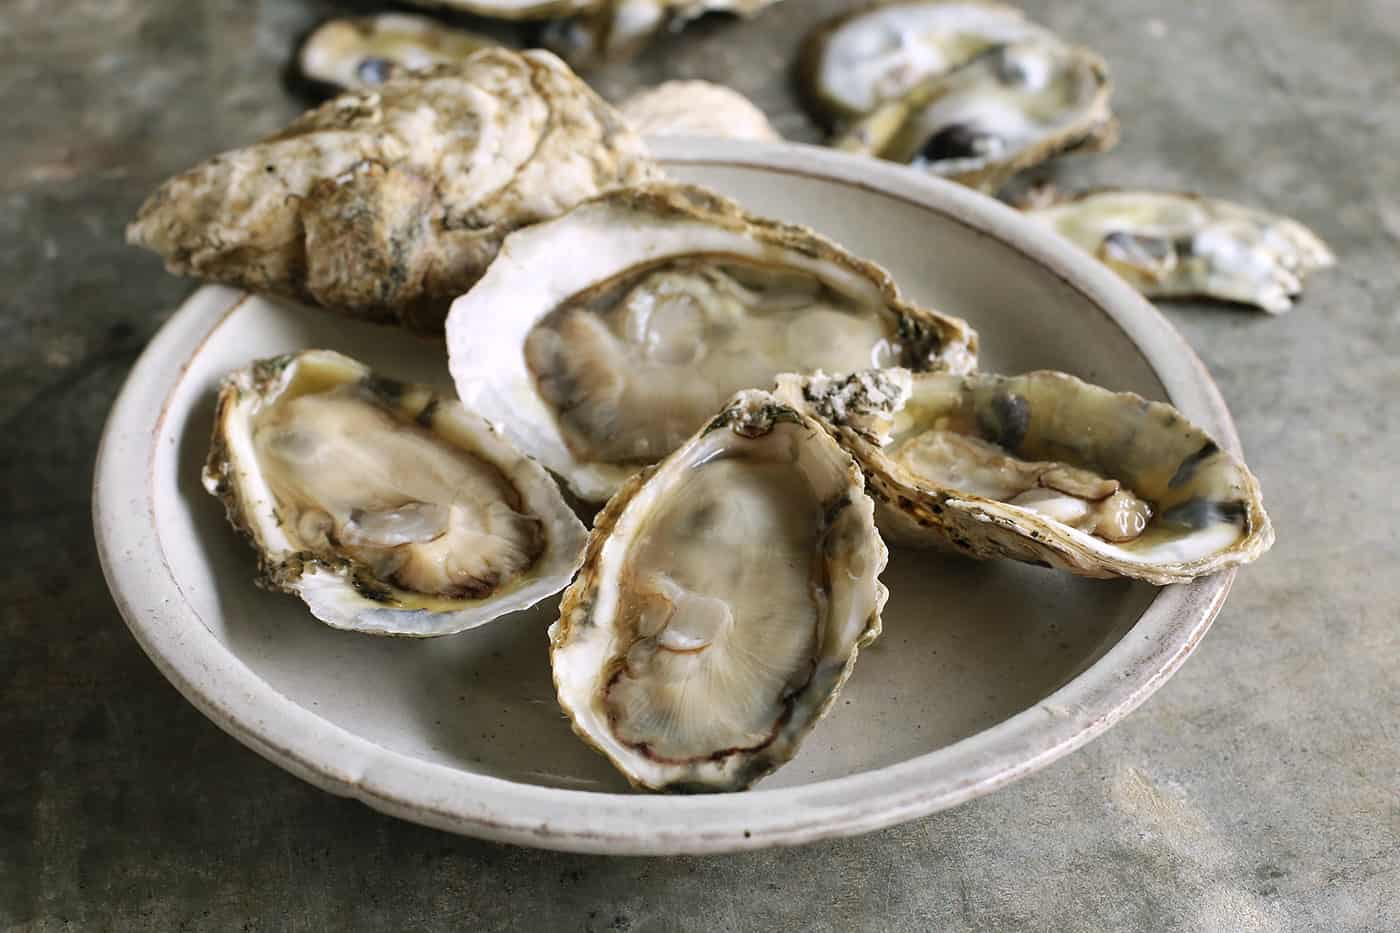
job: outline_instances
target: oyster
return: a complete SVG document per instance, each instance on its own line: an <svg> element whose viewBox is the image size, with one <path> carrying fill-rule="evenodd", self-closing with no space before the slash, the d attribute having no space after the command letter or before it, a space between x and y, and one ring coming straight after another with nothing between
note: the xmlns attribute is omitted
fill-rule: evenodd
<svg viewBox="0 0 1400 933"><path fill-rule="evenodd" d="M1027 216L1051 227L1095 256L1146 295L1154 297L1207 297L1255 305L1274 314L1288 311L1302 290L1304 277L1315 269L1331 266L1336 261L1324 242L1305 226L1288 218L1224 201L1188 194L1162 192L1105 190L1088 192L1030 209Z"/></svg>
<svg viewBox="0 0 1400 933"><path fill-rule="evenodd" d="M640 140L606 104L550 53L485 49L462 64L395 76L375 91L348 92L311 111L263 142L217 156L168 181L146 201L127 233L128 240L162 254L170 271L308 301L370 321L398 323L423 332L440 332L450 302L478 279L510 230L556 215L607 188L639 182L659 173Z"/></svg>
<svg viewBox="0 0 1400 933"><path fill-rule="evenodd" d="M833 126L864 116L883 103L899 98L927 79L944 74L995 46L1029 40L1050 44L1060 43L1051 32L1027 20L1019 9L988 2L945 2L919 0L908 2L883 3L838 15L820 24L805 38L798 60L799 86L811 111L824 125Z"/></svg>
<svg viewBox="0 0 1400 933"><path fill-rule="evenodd" d="M628 98L618 106L622 115L637 132L643 135L698 135L777 142L781 137L761 110L742 94L725 86L703 81L669 81Z"/></svg>
<svg viewBox="0 0 1400 933"><path fill-rule="evenodd" d="M506 443L485 421L429 388L386 380L350 358L324 349L257 362L226 377L219 394L212 447L204 473L205 488L225 502L228 519L258 550L261 585L300 596L316 618L334 627L381 635L433 636L460 632L535 603L565 587L580 563L586 532L545 470Z"/></svg>
<svg viewBox="0 0 1400 933"><path fill-rule="evenodd" d="M856 464L816 423L762 391L744 391L663 463L632 478L597 517L580 574L564 595L560 618L550 629L551 659L559 701L581 737L608 757L633 784L650 790L717 791L742 789L793 757L801 740L829 708L853 667L859 649L878 636L886 589L877 581L888 554L873 525L873 507Z"/></svg>
<svg viewBox="0 0 1400 933"><path fill-rule="evenodd" d="M779 379L778 396L818 417L861 464L876 499L879 529L891 543L951 547L977 559L1004 557L1051 566L1089 577L1133 577L1159 585L1183 581L1256 559L1272 545L1273 533L1257 482L1246 466L1168 405L1094 386L1067 374L1045 371L1020 376L921 374L892 369L839 376L786 374Z"/></svg>
<svg viewBox="0 0 1400 933"><path fill-rule="evenodd" d="M598 0L580 14L551 23L545 32L544 44L573 63L583 65L606 61L623 60L635 54L662 28L677 29L687 22L708 13L717 12L749 17L780 0ZM464 0L474 6L480 0Z"/></svg>
<svg viewBox="0 0 1400 933"><path fill-rule="evenodd" d="M385 13L372 16L332 19L321 24L307 37L298 54L299 69L308 79L341 88L368 88L384 84L396 69L420 70L434 65L461 63L474 52L499 44L490 37L447 26L427 17L398 13Z"/></svg>
<svg viewBox="0 0 1400 933"><path fill-rule="evenodd" d="M993 46L949 73L923 81L901 97L879 105L832 144L838 148L900 162L987 192L994 192L1015 174L1066 151L1102 151L1117 142L1117 126L1109 107L1111 87L1106 66L1094 53L1055 42L1031 39Z"/></svg>
<svg viewBox="0 0 1400 933"><path fill-rule="evenodd" d="M560 476L584 499L603 502L631 473L670 454L738 389L771 385L776 373L792 370L898 365L965 370L975 365L976 335L964 322L905 302L887 273L804 228L754 217L734 203L702 188L665 184L614 192L577 208L562 218L512 234L483 280L454 304L447 325L450 368L463 403L500 426L514 443Z"/></svg>

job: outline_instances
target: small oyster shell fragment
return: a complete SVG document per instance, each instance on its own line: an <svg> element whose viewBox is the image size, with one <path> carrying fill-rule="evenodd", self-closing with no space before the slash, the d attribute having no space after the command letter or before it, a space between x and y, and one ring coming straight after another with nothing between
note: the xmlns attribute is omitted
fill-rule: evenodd
<svg viewBox="0 0 1400 933"><path fill-rule="evenodd" d="M820 24L805 38L798 62L798 83L813 114L830 127L866 115L881 104L904 96L923 81L946 73L995 46L1027 40L1058 43L1053 34L1026 19L1020 10L995 3L918 1L883 3L839 15Z"/></svg>
<svg viewBox="0 0 1400 933"><path fill-rule="evenodd" d="M1162 192L1105 190L1084 193L1028 210L1028 216L1051 227L1099 259L1146 295L1159 298L1206 297L1254 305L1274 314L1287 312L1302 290L1304 277L1315 269L1332 266L1336 261L1324 242L1304 225L1279 215L1197 195Z"/></svg>
<svg viewBox="0 0 1400 933"><path fill-rule="evenodd" d="M619 105L619 110L635 131L645 136L695 135L777 142L781 137L761 110L742 94L725 86L703 81L669 81L628 98Z"/></svg>
<svg viewBox="0 0 1400 933"><path fill-rule="evenodd" d="M576 65L581 66L604 62L625 60L635 54L663 28L679 29L688 21L713 12L749 17L780 0L600 0L579 15L554 22L545 30L544 44Z"/></svg>
<svg viewBox="0 0 1400 933"><path fill-rule="evenodd" d="M427 17L398 13L386 13L372 16L328 20L316 28L303 43L298 55L298 67L307 78L341 88L371 88L384 84L396 69L419 70L440 64L459 64L476 51L499 44L490 37L447 26Z"/></svg>
<svg viewBox="0 0 1400 933"><path fill-rule="evenodd" d="M359 318L439 333L450 302L479 278L509 231L558 214L609 187L640 182L659 174L641 142L616 113L550 53L485 49L462 64L397 75L373 92L348 92L311 111L263 142L217 156L163 184L145 203L127 233L128 240L162 254L170 271L312 302Z"/></svg>
<svg viewBox="0 0 1400 933"><path fill-rule="evenodd" d="M1274 537L1257 482L1246 466L1168 405L1094 386L1067 374L1044 371L1019 376L916 374L896 369L839 376L781 376L777 395L820 419L863 466L877 504L877 523L891 543L949 547L976 558L1009 558L1048 565L1089 577L1132 577L1160 585L1187 580L1259 558L1271 545Z"/></svg>
<svg viewBox="0 0 1400 933"><path fill-rule="evenodd" d="M435 636L460 632L535 603L565 587L581 561L586 532L544 469L509 446L485 421L429 388L382 379L354 360L329 350L312 350L255 363L230 375L221 386L204 485L224 502L230 522L249 539L259 554L259 584L302 597L315 617L332 626L377 635Z"/></svg>
<svg viewBox="0 0 1400 933"><path fill-rule="evenodd" d="M955 70L921 83L901 97L880 105L833 143L836 148L905 163L989 193L994 192L1017 173L1067 151L1103 151L1117 141L1117 126L1109 107L1111 87L1106 66L1095 54L1054 41L1029 39L991 47Z"/></svg>
<svg viewBox="0 0 1400 933"><path fill-rule="evenodd" d="M964 371L976 365L976 335L964 322L905 302L887 273L804 228L751 216L736 204L702 188L664 184L619 191L592 201L556 220L514 233L482 281L454 304L448 323L449 364L460 396L469 407L498 425L514 443L563 478L584 500L603 501L640 467L661 460L707 420L738 389L770 385L779 371L895 365Z"/></svg>
<svg viewBox="0 0 1400 933"><path fill-rule="evenodd" d="M763 391L745 391L665 461L631 479L596 519L582 571L563 597L560 618L550 630L551 659L559 701L581 737L608 757L634 785L651 790L718 791L741 790L793 757L801 740L827 711L853 667L859 649L878 636L886 589L878 580L888 554L873 525L873 507L856 464L817 424Z"/></svg>

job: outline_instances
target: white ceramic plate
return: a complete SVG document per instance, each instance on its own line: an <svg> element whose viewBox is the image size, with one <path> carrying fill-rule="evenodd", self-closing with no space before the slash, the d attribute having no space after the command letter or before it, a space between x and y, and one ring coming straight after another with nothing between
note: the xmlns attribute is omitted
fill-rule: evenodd
<svg viewBox="0 0 1400 933"><path fill-rule="evenodd" d="M751 792L666 798L631 793L609 765L572 734L554 699L546 651L554 600L460 636L424 641L381 639L333 630L314 621L298 600L253 587L254 556L199 484L218 378L251 359L312 346L342 350L395 377L448 384L442 344L213 286L197 291L151 342L114 405L97 462L94 519L103 565L118 606L146 652L189 700L238 740L319 787L404 818L466 834L542 847L614 853L713 852L801 842L866 831L958 804L1036 770L1102 732L1157 689L1198 643L1229 589L1232 573L1159 590L1123 581L1089 581L1014 563L975 563L909 551L891 555L883 638L862 656L833 713L811 734L796 759ZM1239 447L1228 413L1198 359L1161 315L1097 263L990 199L894 166L808 147L660 139L656 145L674 177L711 185L762 213L805 223L887 266L912 297L967 318L982 334L984 368L1004 372L1060 368L1109 387L1171 401L1230 449Z"/></svg>

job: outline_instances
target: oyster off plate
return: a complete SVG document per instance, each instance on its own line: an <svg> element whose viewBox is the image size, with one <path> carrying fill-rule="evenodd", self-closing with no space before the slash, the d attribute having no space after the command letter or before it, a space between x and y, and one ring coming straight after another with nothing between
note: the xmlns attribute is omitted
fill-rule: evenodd
<svg viewBox="0 0 1400 933"><path fill-rule="evenodd" d="M704 853L798 843L867 831L956 805L1033 772L1103 732L1158 688L1196 646L1228 593L1234 570L1161 589L1125 580L1090 580L1008 561L978 562L893 547L882 579L890 591L881 637L865 650L837 702L788 766L746 793L677 796L634 793L607 761L574 736L554 694L546 630L558 615L557 597L460 635L425 640L373 638L320 625L299 600L255 588L253 560L201 483L220 376L255 359L315 346L338 350L394 378L451 387L443 343L218 286L197 290L151 342L114 406L97 460L94 519L104 570L118 606L144 649L186 698L237 739L304 780L396 816L460 833L526 845L607 853ZM1171 403L1225 446L1239 451L1230 415L1196 356L1160 314L1113 273L1055 234L981 194L889 164L797 145L669 138L654 143L670 176L716 188L761 214L803 223L888 268L911 299L965 318L981 333L983 369L1005 374L1050 368Z"/></svg>

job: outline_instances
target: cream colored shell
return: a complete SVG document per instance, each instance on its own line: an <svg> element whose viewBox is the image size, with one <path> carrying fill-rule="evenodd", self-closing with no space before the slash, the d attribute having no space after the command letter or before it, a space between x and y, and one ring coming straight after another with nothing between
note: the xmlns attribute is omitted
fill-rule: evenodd
<svg viewBox="0 0 1400 933"><path fill-rule="evenodd" d="M777 142L781 137L761 110L745 96L726 86L703 81L670 81L638 93L618 105L622 115L637 132L645 136L694 135Z"/></svg>

